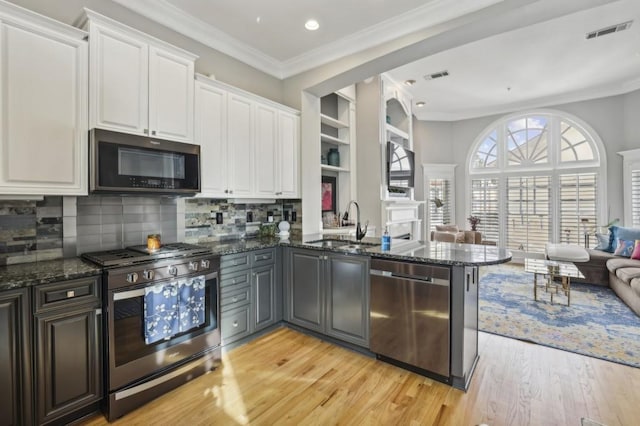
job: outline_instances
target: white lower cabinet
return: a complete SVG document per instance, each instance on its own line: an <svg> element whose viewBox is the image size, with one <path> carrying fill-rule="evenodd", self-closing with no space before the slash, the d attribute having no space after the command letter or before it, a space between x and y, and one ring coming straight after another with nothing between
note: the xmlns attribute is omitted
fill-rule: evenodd
<svg viewBox="0 0 640 426"><path fill-rule="evenodd" d="M87 88L88 46L84 40L85 32L25 11L4 2L0 7L0 64L2 71L0 87L0 98L2 113L0 124L0 142L2 154L0 164L0 195L87 195Z"/></svg>
<svg viewBox="0 0 640 426"><path fill-rule="evenodd" d="M195 141L201 146L202 192L200 196L234 198L299 198L299 113L294 110L202 76L197 76L195 100Z"/></svg>

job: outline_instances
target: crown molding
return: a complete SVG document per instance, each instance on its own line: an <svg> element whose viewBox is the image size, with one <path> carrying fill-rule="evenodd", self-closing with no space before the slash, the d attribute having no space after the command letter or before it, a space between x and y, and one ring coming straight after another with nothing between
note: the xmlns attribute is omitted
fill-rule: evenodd
<svg viewBox="0 0 640 426"><path fill-rule="evenodd" d="M159 23L177 32L260 70L275 77L282 79L282 64L273 58L230 36L226 33L210 25L199 19L188 14L164 0L112 0L115 2L149 19Z"/></svg>
<svg viewBox="0 0 640 426"><path fill-rule="evenodd" d="M384 43L479 10L505 0L434 0L421 7L409 11L334 42L320 47L285 61L279 61L242 42L213 26L186 13L165 0L112 0L115 2L143 16L262 71L279 79L284 79L330 62Z"/></svg>
<svg viewBox="0 0 640 426"><path fill-rule="evenodd" d="M629 82L619 82L602 86L595 87L587 90L576 91L559 95L544 97L492 107L486 106L479 108L458 111L453 113L443 112L434 112L424 111L418 114L414 113L417 119L423 121L458 121L494 115L510 113L536 108L547 108L575 102L585 101L626 94L640 89L640 78Z"/></svg>

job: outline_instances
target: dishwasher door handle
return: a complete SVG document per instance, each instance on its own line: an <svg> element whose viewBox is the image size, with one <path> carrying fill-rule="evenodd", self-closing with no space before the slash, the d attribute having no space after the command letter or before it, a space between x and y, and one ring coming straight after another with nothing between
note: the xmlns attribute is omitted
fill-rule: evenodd
<svg viewBox="0 0 640 426"><path fill-rule="evenodd" d="M444 286L449 286L449 281L447 280L430 277L422 276L414 276L408 275L396 274L390 271L385 271L381 270L371 269L370 271L370 275L375 276L379 276L389 278L395 278L404 280L408 280L430 284Z"/></svg>

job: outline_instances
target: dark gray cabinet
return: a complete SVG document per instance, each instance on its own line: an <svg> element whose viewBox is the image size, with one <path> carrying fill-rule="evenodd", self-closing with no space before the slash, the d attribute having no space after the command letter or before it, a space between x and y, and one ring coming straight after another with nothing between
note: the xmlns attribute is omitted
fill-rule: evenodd
<svg viewBox="0 0 640 426"><path fill-rule="evenodd" d="M286 303L285 319L290 323L358 345L368 347L369 343L369 257L305 249L291 248L288 252L287 266Z"/></svg>
<svg viewBox="0 0 640 426"><path fill-rule="evenodd" d="M34 287L35 319L34 323L36 412L36 423L45 424L55 421L59 422L66 416L74 416L95 410L102 397L102 364L101 343L102 337L100 283L100 277L77 279Z"/></svg>
<svg viewBox="0 0 640 426"><path fill-rule="evenodd" d="M0 414L0 425L32 425L32 388L31 347L30 343L32 315L28 288L5 291L0 293Z"/></svg>
<svg viewBox="0 0 640 426"><path fill-rule="evenodd" d="M289 257L286 301L287 299L286 320L291 323L319 332L324 332L324 253L315 250L289 249Z"/></svg>
<svg viewBox="0 0 640 426"><path fill-rule="evenodd" d="M326 293L326 334L358 345L368 347L369 341L369 258L361 256L330 254L325 262L327 278L325 282Z"/></svg>
<svg viewBox="0 0 640 426"><path fill-rule="evenodd" d="M282 320L282 288L279 277L278 248L271 248L224 256L221 259L220 280L221 294L221 336L223 345L229 344L270 326Z"/></svg>

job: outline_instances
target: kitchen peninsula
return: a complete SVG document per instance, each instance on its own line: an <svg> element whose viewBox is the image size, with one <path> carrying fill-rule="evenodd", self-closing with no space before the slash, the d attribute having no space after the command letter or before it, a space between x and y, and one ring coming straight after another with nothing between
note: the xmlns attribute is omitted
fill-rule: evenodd
<svg viewBox="0 0 640 426"><path fill-rule="evenodd" d="M260 306L268 305L269 298L282 300L280 304L272 301L273 310L282 312L275 319L281 318L289 325L368 353L377 353L379 358L433 377L460 389L467 389L478 357L478 267L508 262L512 256L508 250L492 246L450 243L392 240L391 250L382 250L377 239L365 237L360 243L347 238L324 238L320 235L307 235L302 238L238 240L234 242L205 244L216 254L222 255L221 283L222 301L233 286L227 287L225 280L225 257L257 250L266 250L280 247L281 273L275 275L282 284L281 291L271 290L267 301L260 301L260 295L254 295L253 316L263 316ZM413 307L400 304L400 310L414 310L421 305L423 316L398 318L389 327L405 324L405 330L396 330L395 343L403 345L416 341L423 341L421 348L415 348L409 362L400 361L395 357L379 355L369 343L378 340L375 323L382 317L396 317L392 312L381 313L375 304L378 300L369 295L375 280L374 269L381 262L428 266L447 281L430 287L441 291L422 293L425 299ZM419 285L400 291L403 298L417 298L424 286ZM421 365L421 358L434 358L439 360L440 367L435 373L429 363ZM437 337L429 336L432 326L439 322ZM225 340L225 307L222 306L223 344ZM242 330L243 342L253 330ZM406 281L416 277L406 273L400 273ZM392 276L392 272L384 271L378 275ZM420 276L429 284L432 277ZM424 318L434 320L426 323L421 322ZM405 333L405 339L400 339L401 331ZM437 299L441 308L434 307ZM438 346L428 348L423 345ZM257 286L253 291L260 292ZM373 328L370 336L370 323Z"/></svg>

